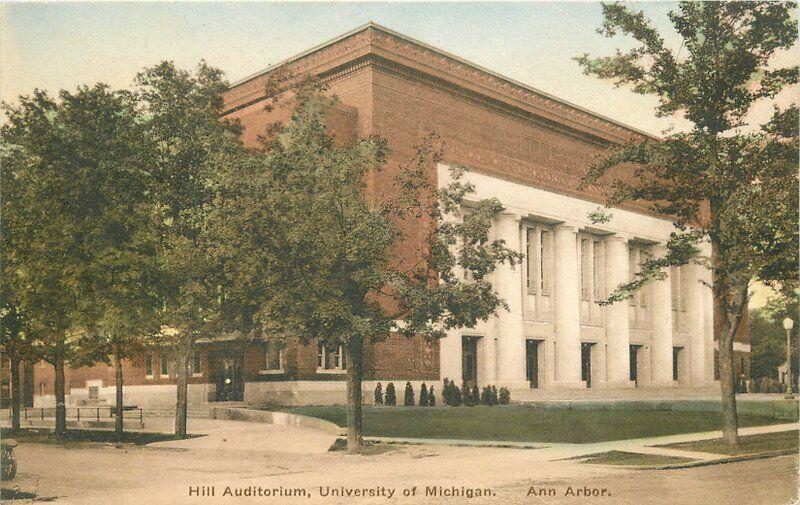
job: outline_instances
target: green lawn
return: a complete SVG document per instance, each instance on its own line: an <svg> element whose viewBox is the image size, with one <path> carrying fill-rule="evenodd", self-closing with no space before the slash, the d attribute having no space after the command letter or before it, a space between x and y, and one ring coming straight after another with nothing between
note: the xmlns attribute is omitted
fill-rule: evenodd
<svg viewBox="0 0 800 505"><path fill-rule="evenodd" d="M580 458L582 463L609 465L642 466L656 466L673 464L689 462L694 460L687 458L653 454L642 454L619 451L608 451L608 452L593 454L589 456Z"/></svg>
<svg viewBox="0 0 800 505"><path fill-rule="evenodd" d="M744 436L740 437L741 446L735 447L728 446L720 439L698 441L666 445L664 447L719 454L734 455L764 453L788 450L798 451L800 447L800 435L797 430L783 432Z"/></svg>
<svg viewBox="0 0 800 505"><path fill-rule="evenodd" d="M407 438L424 438L540 442L585 443L717 430L721 428L722 416L720 412L626 409L567 409L551 408L545 409L522 405L509 406L443 407L434 408L369 406L364 408L364 434L370 436L387 436ZM287 412L326 419L343 427L346 423L345 409L340 406L287 407ZM762 425L787 422L787 420L764 416L746 414L740 416L740 426Z"/></svg>

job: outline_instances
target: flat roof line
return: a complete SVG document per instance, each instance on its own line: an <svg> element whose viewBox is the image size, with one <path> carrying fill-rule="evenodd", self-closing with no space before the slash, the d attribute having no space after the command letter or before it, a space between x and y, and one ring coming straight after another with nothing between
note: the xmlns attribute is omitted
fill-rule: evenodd
<svg viewBox="0 0 800 505"><path fill-rule="evenodd" d="M271 65L262 70L247 76L231 84L231 88L238 86L278 68L298 60L317 51L369 28L373 28L445 56L462 64L476 69L529 91L597 118L616 125L625 129L653 139L661 139L657 136L649 133L566 100L538 89L462 58L458 56L371 21L298 54Z"/></svg>

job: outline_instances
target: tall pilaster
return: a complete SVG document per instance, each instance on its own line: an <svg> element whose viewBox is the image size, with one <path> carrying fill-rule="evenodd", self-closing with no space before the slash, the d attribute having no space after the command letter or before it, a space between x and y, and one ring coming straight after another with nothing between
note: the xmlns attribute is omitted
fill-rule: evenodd
<svg viewBox="0 0 800 505"><path fill-rule="evenodd" d="M579 267L577 248L577 227L570 224L561 224L554 229L554 264L555 268L554 291L555 359L556 387L582 387L581 376L581 361L579 306L580 302Z"/></svg>
<svg viewBox="0 0 800 505"><path fill-rule="evenodd" d="M509 305L509 310L498 309L495 327L497 342L496 341L497 384L512 388L525 387L525 345L522 309L522 294L523 284L522 265L512 266L506 263L498 266L495 272L495 282L494 287L499 296ZM520 217L512 214L504 213L497 218L495 226L495 238L504 240L507 247L517 252L521 252L521 240Z"/></svg>
<svg viewBox="0 0 800 505"><path fill-rule="evenodd" d="M673 385L673 333L672 314L671 281L670 269L666 268L666 279L653 282L652 291L652 323L652 338L651 347L653 386L659 386ZM663 246L657 246L653 251L656 257L664 257L668 250Z"/></svg>
<svg viewBox="0 0 800 505"><path fill-rule="evenodd" d="M630 380L630 335L628 302L624 300L606 306L605 319L607 346L607 387L630 387L632 384ZM623 236L615 235L606 238L606 284L611 292L618 286L630 281L628 238Z"/></svg>
<svg viewBox="0 0 800 505"><path fill-rule="evenodd" d="M713 384L714 378L713 369L714 371L714 317L713 286L712 273L710 268L711 250L711 244L706 241L701 246L701 253L707 264L702 270L702 278L704 282L702 289L702 296L704 311L704 329L705 351L706 384L710 385Z"/></svg>
<svg viewBox="0 0 800 505"><path fill-rule="evenodd" d="M688 284L685 289L687 300L686 304L687 308L685 313L687 330L689 337L690 371L691 385L695 387L706 386L708 375L706 360L706 344L705 339L706 327L704 317L705 310L704 293L706 288L702 282L704 266L691 262L685 266L687 270Z"/></svg>

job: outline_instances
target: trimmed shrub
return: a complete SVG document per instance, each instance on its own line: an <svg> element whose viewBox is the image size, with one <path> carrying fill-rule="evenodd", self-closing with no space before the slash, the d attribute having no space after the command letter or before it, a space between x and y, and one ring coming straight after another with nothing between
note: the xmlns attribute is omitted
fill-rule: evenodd
<svg viewBox="0 0 800 505"><path fill-rule="evenodd" d="M419 406L422 407L427 407L428 405L428 394L427 390L426 385L424 382L421 386L420 394L419 399Z"/></svg>
<svg viewBox="0 0 800 505"><path fill-rule="evenodd" d="M492 404L495 405L499 404L498 390L497 390L496 386L492 385L491 388L491 392Z"/></svg>
<svg viewBox="0 0 800 505"><path fill-rule="evenodd" d="M404 406L414 406L415 404L414 393L413 388L409 382L407 382L405 388Z"/></svg>
<svg viewBox="0 0 800 505"><path fill-rule="evenodd" d="M503 387L499 390L499 404L503 405L507 405L510 404L510 392L507 388Z"/></svg>
<svg viewBox="0 0 800 505"><path fill-rule="evenodd" d="M451 381L447 383L445 393L447 397L445 403L450 406L457 407L462 405L462 396L460 391L456 385Z"/></svg>
<svg viewBox="0 0 800 505"><path fill-rule="evenodd" d="M381 383L379 382L376 386L374 393L374 404L379 405L383 404L383 392Z"/></svg>
<svg viewBox="0 0 800 505"><path fill-rule="evenodd" d="M396 395L395 388L393 383L389 383L386 388L385 397L385 404L391 406L396 405Z"/></svg>
<svg viewBox="0 0 800 505"><path fill-rule="evenodd" d="M475 405L474 397L468 386L464 385L461 391L462 400L464 405L470 407Z"/></svg>
<svg viewBox="0 0 800 505"><path fill-rule="evenodd" d="M433 407L437 406L436 405L436 400L434 392L434 388L432 384L428 391L428 406Z"/></svg>
<svg viewBox="0 0 800 505"><path fill-rule="evenodd" d="M477 383L474 387L473 385L472 394L472 401L474 405L478 405L480 402L480 391L477 385Z"/></svg>
<svg viewBox="0 0 800 505"><path fill-rule="evenodd" d="M480 403L486 406L492 406L492 395L490 386L485 386L481 392Z"/></svg>

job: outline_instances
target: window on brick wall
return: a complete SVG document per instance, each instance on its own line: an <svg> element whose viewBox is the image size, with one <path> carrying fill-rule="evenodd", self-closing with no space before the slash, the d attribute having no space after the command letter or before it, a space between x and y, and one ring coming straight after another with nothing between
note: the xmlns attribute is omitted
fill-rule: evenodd
<svg viewBox="0 0 800 505"><path fill-rule="evenodd" d="M153 355L152 353L148 353L145 357L145 366L146 376L151 377L153 376Z"/></svg>
<svg viewBox="0 0 800 505"><path fill-rule="evenodd" d="M195 351L190 354L189 363L189 369L188 371L191 376L197 377L202 376L202 356L200 352Z"/></svg>
<svg viewBox="0 0 800 505"><path fill-rule="evenodd" d="M271 341L267 341L264 347L264 351L262 356L261 371L265 373L283 372L283 351L281 342Z"/></svg>
<svg viewBox="0 0 800 505"><path fill-rule="evenodd" d="M318 360L317 365L318 371L327 371L331 372L346 371L346 357L344 351L343 346L339 345L338 346L324 345L323 341L318 341Z"/></svg>
<svg viewBox="0 0 800 505"><path fill-rule="evenodd" d="M162 377L169 377L169 360L168 356L166 352L162 352L160 358L161 371L160 372Z"/></svg>

